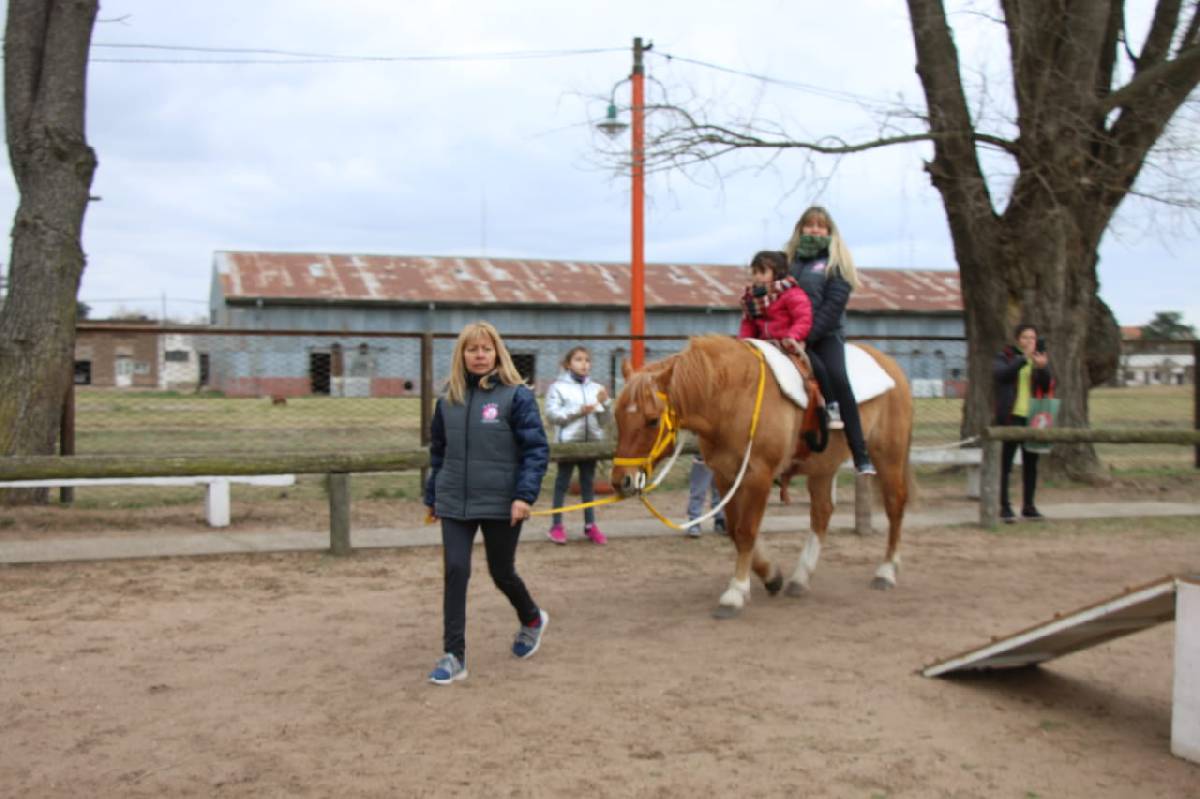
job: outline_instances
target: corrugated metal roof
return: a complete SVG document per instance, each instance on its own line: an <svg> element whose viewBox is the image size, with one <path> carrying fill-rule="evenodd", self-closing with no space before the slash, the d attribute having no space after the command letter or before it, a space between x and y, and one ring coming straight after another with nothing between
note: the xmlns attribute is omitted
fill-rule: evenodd
<svg viewBox="0 0 1200 799"><path fill-rule="evenodd" d="M349 302L595 306L629 306L630 266L626 263L524 259L260 252L217 252L214 257L215 271L226 300L272 299L299 302ZM861 288L853 294L849 308L862 312L910 311L933 312L962 312L959 278L956 271L881 269L859 269ZM736 307L747 278L745 266L736 265L648 263L645 268L646 307Z"/></svg>

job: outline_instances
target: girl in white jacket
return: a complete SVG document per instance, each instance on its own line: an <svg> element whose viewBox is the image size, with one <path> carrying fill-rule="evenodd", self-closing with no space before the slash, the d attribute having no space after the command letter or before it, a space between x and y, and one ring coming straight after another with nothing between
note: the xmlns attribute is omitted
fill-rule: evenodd
<svg viewBox="0 0 1200 799"><path fill-rule="evenodd" d="M611 402L606 388L590 379L591 357L586 347L576 346L568 352L562 362L563 372L548 390L545 399L545 415L557 429L551 441L560 443L604 440L605 436L603 425L609 413ZM559 462L554 486L553 507L562 507L576 462ZM587 503L594 499L594 480L596 460L577 462L582 500ZM596 544L605 544L607 540L596 524L594 507L584 509L585 522L584 535ZM556 544L566 544L567 536L562 521L562 514L554 513L548 536Z"/></svg>

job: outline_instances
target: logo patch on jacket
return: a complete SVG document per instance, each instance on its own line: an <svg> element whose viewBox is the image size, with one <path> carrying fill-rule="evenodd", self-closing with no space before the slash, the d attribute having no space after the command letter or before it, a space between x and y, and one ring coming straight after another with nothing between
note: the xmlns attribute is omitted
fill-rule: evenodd
<svg viewBox="0 0 1200 799"><path fill-rule="evenodd" d="M497 403L487 403L482 407L481 416L481 423L494 423L498 420L499 414L499 409Z"/></svg>

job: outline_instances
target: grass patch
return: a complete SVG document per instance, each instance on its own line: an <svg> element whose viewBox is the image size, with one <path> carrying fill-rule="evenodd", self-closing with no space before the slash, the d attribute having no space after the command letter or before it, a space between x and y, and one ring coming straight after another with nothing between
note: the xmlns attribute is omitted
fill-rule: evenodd
<svg viewBox="0 0 1200 799"><path fill-rule="evenodd" d="M1100 537L1120 536L1124 537L1133 536L1144 537L1193 538L1200 542L1200 529L1194 516L1147 516L1145 517L1048 520L1034 523L1024 522L1013 525L1001 525L989 534L1006 537L1018 537L1032 539L1058 537L1066 535Z"/></svg>

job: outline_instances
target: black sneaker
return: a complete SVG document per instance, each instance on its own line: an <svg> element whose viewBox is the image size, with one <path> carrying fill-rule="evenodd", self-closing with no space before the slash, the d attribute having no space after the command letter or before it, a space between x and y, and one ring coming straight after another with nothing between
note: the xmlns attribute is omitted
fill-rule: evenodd
<svg viewBox="0 0 1200 799"><path fill-rule="evenodd" d="M1019 521L1010 505L1003 505L1000 511L1000 520L1005 523L1014 524Z"/></svg>
<svg viewBox="0 0 1200 799"><path fill-rule="evenodd" d="M1022 518L1028 520L1044 520L1046 517L1038 511L1036 507L1032 505L1024 506L1021 513Z"/></svg>
<svg viewBox="0 0 1200 799"><path fill-rule="evenodd" d="M726 527L726 520L722 517L717 517L714 522L714 533L720 534L724 534L727 532Z"/></svg>

